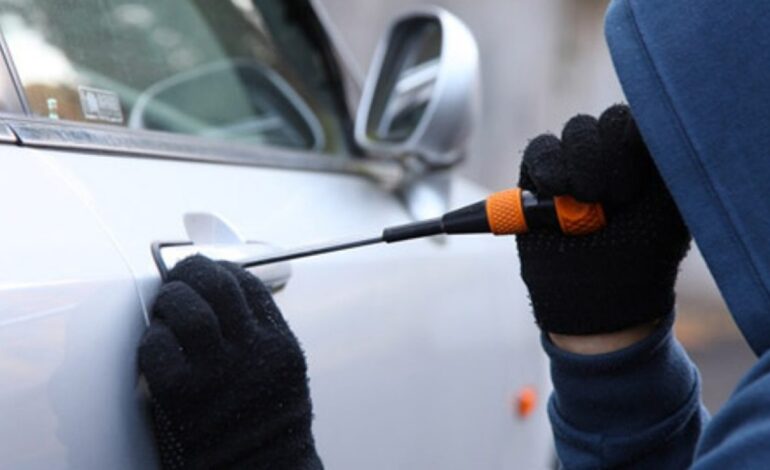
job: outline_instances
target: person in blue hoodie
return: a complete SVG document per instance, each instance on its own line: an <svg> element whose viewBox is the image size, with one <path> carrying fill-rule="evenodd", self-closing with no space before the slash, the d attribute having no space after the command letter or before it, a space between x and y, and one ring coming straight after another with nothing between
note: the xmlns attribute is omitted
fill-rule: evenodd
<svg viewBox="0 0 770 470"><path fill-rule="evenodd" d="M567 468L645 468L750 469L770 467L770 242L770 219L762 205L770 196L770 160L766 157L770 146L770 3L745 0L613 0L607 13L605 31L615 67L630 107L626 129L620 132L623 108L610 108L597 122L585 116L573 119L565 128L560 141L549 135L533 140L524 154L521 185L587 200L601 200L608 208L610 223L605 231L579 240L542 232L518 238L523 277L530 290L536 319L543 328L542 344L550 359L554 390L548 405L560 463ZM711 419L700 402L699 373L672 334L674 282L679 263L686 250L688 230L698 244L740 330L758 358L719 413ZM643 169L647 153L654 159L654 167Z"/></svg>
<svg viewBox="0 0 770 470"><path fill-rule="evenodd" d="M710 469L770 467L770 247L770 221L763 204L770 199L770 72L770 3L748 0L613 0L608 12L605 33L629 106L612 106L597 119L580 114L568 122L559 137L545 134L532 140L524 153L519 184L542 195L569 195L586 202L601 201L609 223L600 233L572 238L555 231L541 230L517 237L522 276L530 292L535 319L542 330L542 345L549 356L554 390L548 404L559 460L565 468L687 468ZM298 342L261 282L236 266L193 257L172 270L154 305L154 317L139 347L139 364L152 394L153 414L162 462L165 468L241 468L322 469L312 436L312 410L304 357ZM674 319L674 286L679 266L693 234L745 338L759 358L719 413L711 419L701 403L699 373L671 332Z"/></svg>

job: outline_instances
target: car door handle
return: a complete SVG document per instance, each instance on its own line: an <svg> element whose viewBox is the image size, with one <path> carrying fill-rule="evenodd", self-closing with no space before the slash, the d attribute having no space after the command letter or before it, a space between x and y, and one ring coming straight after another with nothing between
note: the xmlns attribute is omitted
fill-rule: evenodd
<svg viewBox="0 0 770 470"><path fill-rule="evenodd" d="M162 280L166 282L169 271L178 263L189 256L200 254L214 260L223 260L242 265L251 260L260 258L284 251L267 243L261 242L230 243L224 244L194 244L190 242L154 242L151 247L153 258L158 268ZM248 271L257 277L273 292L281 290L287 283L291 275L291 265L287 262L270 264L247 268Z"/></svg>

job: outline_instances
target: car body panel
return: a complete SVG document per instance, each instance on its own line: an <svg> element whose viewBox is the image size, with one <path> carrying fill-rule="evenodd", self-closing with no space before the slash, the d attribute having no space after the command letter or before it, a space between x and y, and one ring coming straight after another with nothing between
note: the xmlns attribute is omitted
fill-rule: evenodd
<svg viewBox="0 0 770 470"><path fill-rule="evenodd" d="M293 262L293 274L286 289L275 297L307 350L317 419L315 427L321 453L331 468L422 468L426 467L459 468L482 462L495 469L518 464L539 445L547 456L543 409L527 421L518 421L509 402L517 388L532 384L546 391L544 359L537 351L537 332L530 317L512 240L469 236L374 247ZM76 260L111 261L113 273L96 273L94 283L81 287L78 314L52 312L45 321L19 317L0 334L26 339L3 342L7 358L22 353L23 348L36 349L49 358L35 365L39 389L47 389L59 382L66 383L62 414L53 411L52 397L44 408L18 410L26 431L62 445L69 461L90 462L89 469L104 461L59 437L48 425L63 422L62 416L87 414L82 406L97 404L102 411L91 429L101 429L114 418L135 428L126 434L150 434L135 401L134 348L139 338L145 310L149 310L160 280L149 247L156 240L185 240L184 214L205 211L229 221L246 239L287 247L356 234L375 234L384 226L407 221L406 211L395 196L362 177L344 175L87 154L4 146L8 161L39 162L59 183L37 190L45 200L65 200L55 190L68 191L78 199L56 213L80 212L84 220L71 218L69 238L58 238L58 251L68 253L56 266L87 276L87 264ZM54 226L29 226L23 220L5 235L16 239L15 246L28 246L31 231L40 234L43 246L54 232ZM123 369L82 382L86 362L104 342L102 365ZM483 194L477 188L457 180L452 205L470 202ZM114 450L100 455L115 457L115 436L89 436L93 446ZM134 416L105 412L116 401L104 399L103 390L110 390ZM3 201L25 201L24 205L8 204L21 211L30 198L19 198L18 186L3 186ZM106 253L101 253L78 234L90 225ZM47 285L45 291L58 300L43 307L50 309L73 302ZM15 181L32 180L31 170L13 177L18 168L11 166L0 171ZM23 262L4 264L4 279L26 279L11 267ZM102 339L91 347L80 346L84 333ZM68 279L66 272L51 271L51 283ZM40 271L28 267L27 279L39 283ZM21 306L30 299L23 291L15 290ZM135 276L141 296L126 278ZM62 449L46 463L55 466ZM36 211L44 218L55 206ZM58 336L58 349L45 339ZM46 266L42 252L34 266ZM128 469L137 461L122 459Z"/></svg>
<svg viewBox="0 0 770 470"><path fill-rule="evenodd" d="M134 354L137 339L145 325L143 309L138 299L134 278L96 217L84 202L74 181L63 178L49 156L41 152L33 153L11 145L0 146L0 218L5 221L0 252L0 370L3 378L0 388L0 468L102 468L111 462L120 461L127 467L140 467L152 461L152 446L140 397Z"/></svg>
<svg viewBox="0 0 770 470"><path fill-rule="evenodd" d="M431 190L428 177L415 179L409 191L397 194L388 183L403 176L396 161L349 155L332 155L212 141L204 145L200 138L14 115L1 118L14 131L0 133L0 217L5 223L0 245L0 413L0 468L148 468L157 463L143 387L134 356L161 280L150 249L154 242L189 240L183 219L193 213L224 221L246 240L287 248L341 238L378 235L384 226L410 222L409 199L426 192L443 200L420 205L420 216L483 199L485 191L455 175L449 177L449 192ZM552 451L544 401L549 389L546 361L532 317L512 238L461 236L376 246L294 261L288 283L275 297L307 353L316 420L313 428L326 468L543 468L551 463ZM541 399L531 417L517 416L515 397L523 387L535 387Z"/></svg>

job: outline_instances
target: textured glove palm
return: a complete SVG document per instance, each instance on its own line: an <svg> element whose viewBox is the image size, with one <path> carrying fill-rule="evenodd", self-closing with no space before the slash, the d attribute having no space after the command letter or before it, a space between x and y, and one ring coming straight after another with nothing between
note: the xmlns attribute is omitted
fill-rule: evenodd
<svg viewBox="0 0 770 470"><path fill-rule="evenodd" d="M520 186L543 196L570 195L583 202L602 202L609 224L602 231L585 236L566 236L555 230L536 230L517 237L522 276L529 290L536 321L543 330L553 333L577 335L612 332L654 320L671 313L674 302L674 287L679 265L689 247L689 234L673 201L655 168L627 107L618 105L610 108L597 120L589 116L577 116L569 121L563 131L561 140L552 135L542 135L532 140L525 151L521 167Z"/></svg>
<svg viewBox="0 0 770 470"><path fill-rule="evenodd" d="M139 364L151 391L156 432L163 467L170 469L190 468L319 469L323 467L315 451L311 428L312 413L303 352L268 292L259 280L232 264L217 263L197 255L182 262L169 273L169 282L162 287L153 309L154 317L142 340L139 350Z"/></svg>

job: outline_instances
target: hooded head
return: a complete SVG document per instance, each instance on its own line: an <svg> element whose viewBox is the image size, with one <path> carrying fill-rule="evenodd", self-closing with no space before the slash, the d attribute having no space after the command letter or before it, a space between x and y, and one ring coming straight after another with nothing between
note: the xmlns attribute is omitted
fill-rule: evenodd
<svg viewBox="0 0 770 470"><path fill-rule="evenodd" d="M606 35L617 73L636 120L653 157L700 249L744 337L758 356L770 348L770 33L770 2L749 0L613 0L606 17Z"/></svg>

